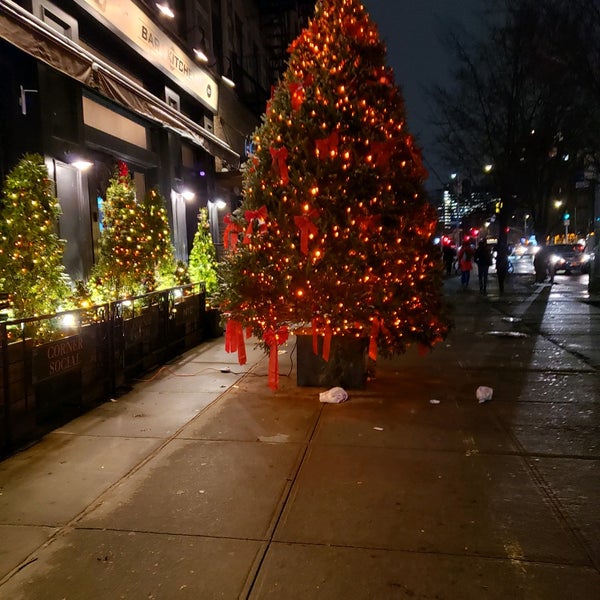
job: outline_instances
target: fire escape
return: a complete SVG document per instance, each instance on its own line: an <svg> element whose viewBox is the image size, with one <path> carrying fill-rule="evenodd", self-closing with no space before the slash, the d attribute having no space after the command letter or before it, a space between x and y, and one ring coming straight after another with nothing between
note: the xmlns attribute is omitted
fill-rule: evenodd
<svg viewBox="0 0 600 600"><path fill-rule="evenodd" d="M261 26L268 56L269 80L275 84L286 68L288 56L287 50L289 45L306 25L314 10L314 0L259 0L258 2L261 18Z"/></svg>

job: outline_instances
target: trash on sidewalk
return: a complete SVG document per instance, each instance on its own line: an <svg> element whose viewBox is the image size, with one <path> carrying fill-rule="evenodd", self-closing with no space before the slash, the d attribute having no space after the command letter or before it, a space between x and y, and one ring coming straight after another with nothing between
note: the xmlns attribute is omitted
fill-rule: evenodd
<svg viewBox="0 0 600 600"><path fill-rule="evenodd" d="M485 386L479 386L476 391L476 396L480 404L491 400L493 395L493 388Z"/></svg>
<svg viewBox="0 0 600 600"><path fill-rule="evenodd" d="M508 331L489 331L484 333L486 335L500 337L520 338L524 338L529 337L528 334L522 332Z"/></svg>
<svg viewBox="0 0 600 600"><path fill-rule="evenodd" d="M436 399L430 399L429 402L431 404L440 404L440 400Z"/></svg>
<svg viewBox="0 0 600 600"><path fill-rule="evenodd" d="M375 430L378 431L382 431L385 430L381 427L376 426L372 428Z"/></svg>
<svg viewBox="0 0 600 600"><path fill-rule="evenodd" d="M325 403L340 403L345 402L348 398L348 394L343 388L339 387L334 387L327 391L319 394L319 398L320 402Z"/></svg>

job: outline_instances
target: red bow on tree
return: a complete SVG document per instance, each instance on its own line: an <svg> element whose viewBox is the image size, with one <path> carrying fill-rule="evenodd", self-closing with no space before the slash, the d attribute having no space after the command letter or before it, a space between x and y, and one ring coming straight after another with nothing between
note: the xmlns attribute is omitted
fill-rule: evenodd
<svg viewBox="0 0 600 600"><path fill-rule="evenodd" d="M305 98L304 88L303 83L293 82L288 85L290 91L291 103L292 110L296 111L299 110Z"/></svg>
<svg viewBox="0 0 600 600"><path fill-rule="evenodd" d="M393 150L393 145L389 142L373 142L371 145L372 151L373 161L376 166L381 167L389 167L389 161L391 157Z"/></svg>
<svg viewBox="0 0 600 600"><path fill-rule="evenodd" d="M278 346L283 344L287 341L289 333L288 328L283 325L276 330L270 329L266 330L263 336L263 340L269 347L268 385L271 389L276 390L278 389L279 380L278 359Z"/></svg>
<svg viewBox="0 0 600 600"><path fill-rule="evenodd" d="M316 209L312 209L307 215L295 216L294 221L297 227L300 229L301 241L300 247L303 254L308 254L308 241L311 234L315 236L318 232L318 229L311 219L319 214Z"/></svg>
<svg viewBox="0 0 600 600"><path fill-rule="evenodd" d="M253 232L253 226L254 220L257 220L259 224L259 232L262 233L266 231L267 225L266 227L267 208L263 205L257 210L252 211L252 210L245 211L244 216L248 224L244 238L244 243L250 243Z"/></svg>
<svg viewBox="0 0 600 600"><path fill-rule="evenodd" d="M233 220L231 214L229 214L224 216L224 222L226 226L223 236L223 244L225 249L231 248L233 251L236 247L239 239L238 234L244 230Z"/></svg>
<svg viewBox="0 0 600 600"><path fill-rule="evenodd" d="M323 158L329 156L333 153L337 153L339 138L338 134L334 131L326 138L320 139L315 141L318 157Z"/></svg>
<svg viewBox="0 0 600 600"><path fill-rule="evenodd" d="M123 161L119 160L118 163L118 167L119 179L123 180L127 179L129 173L127 164Z"/></svg>
<svg viewBox="0 0 600 600"><path fill-rule="evenodd" d="M289 181L287 162L288 153L287 148L283 147L279 148L270 147L270 152L272 159L274 168L276 172L280 177L282 181L283 185L287 185Z"/></svg>

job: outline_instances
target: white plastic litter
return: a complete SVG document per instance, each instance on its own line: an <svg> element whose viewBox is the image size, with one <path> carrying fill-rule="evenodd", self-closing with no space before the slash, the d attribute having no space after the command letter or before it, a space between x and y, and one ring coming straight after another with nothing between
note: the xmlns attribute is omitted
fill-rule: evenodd
<svg viewBox="0 0 600 600"><path fill-rule="evenodd" d="M339 387L334 387L327 391L319 394L319 398L320 402L325 403L340 403L345 402L348 398L348 394L343 388Z"/></svg>
<svg viewBox="0 0 600 600"><path fill-rule="evenodd" d="M432 404L440 404L440 400L436 399L430 399L429 403Z"/></svg>
<svg viewBox="0 0 600 600"><path fill-rule="evenodd" d="M479 386L476 391L476 396L480 404L491 400L493 395L493 388L485 386Z"/></svg>

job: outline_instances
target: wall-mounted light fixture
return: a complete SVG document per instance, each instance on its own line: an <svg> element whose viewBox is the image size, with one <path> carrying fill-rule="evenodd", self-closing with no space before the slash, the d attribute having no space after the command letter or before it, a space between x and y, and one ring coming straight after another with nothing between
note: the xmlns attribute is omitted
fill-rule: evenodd
<svg viewBox="0 0 600 600"><path fill-rule="evenodd" d="M186 188L182 191L182 195L186 201L190 201L194 199L195 197L195 193L191 190Z"/></svg>
<svg viewBox="0 0 600 600"><path fill-rule="evenodd" d="M233 73L231 60L227 57L225 57L225 61L227 62L229 66L221 76L222 81L229 87L234 88L236 84L233 79Z"/></svg>
<svg viewBox="0 0 600 600"><path fill-rule="evenodd" d="M173 11L167 2L157 2L156 5L161 14L169 18L173 18L176 16L175 15Z"/></svg>
<svg viewBox="0 0 600 600"><path fill-rule="evenodd" d="M78 170L82 172L86 171L93 166L94 163L85 156L80 154L67 151L65 154L67 162Z"/></svg>
<svg viewBox="0 0 600 600"><path fill-rule="evenodd" d="M77 159L70 163L81 172L86 171L93 166L93 162L90 161L85 159Z"/></svg>
<svg viewBox="0 0 600 600"><path fill-rule="evenodd" d="M197 27L201 34L201 38L199 42L193 49L193 51L197 59L203 63L209 63L208 47L204 30L202 27Z"/></svg>
<svg viewBox="0 0 600 600"><path fill-rule="evenodd" d="M198 46L193 49L194 54L198 60L199 60L204 63L207 63L209 59L206 53L201 46Z"/></svg>

